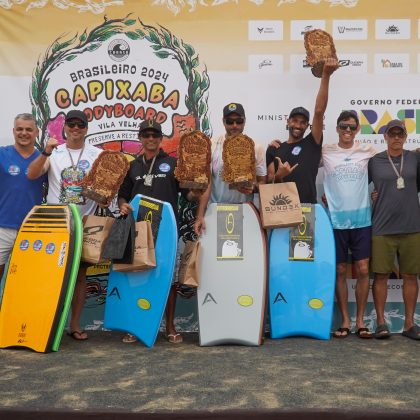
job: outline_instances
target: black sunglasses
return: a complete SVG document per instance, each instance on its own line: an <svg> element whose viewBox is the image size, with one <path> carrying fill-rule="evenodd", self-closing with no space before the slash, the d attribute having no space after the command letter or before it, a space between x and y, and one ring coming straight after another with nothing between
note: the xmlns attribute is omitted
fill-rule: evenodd
<svg viewBox="0 0 420 420"><path fill-rule="evenodd" d="M350 129L352 131L356 131L358 126L357 124L339 124L338 127L339 129L344 130Z"/></svg>
<svg viewBox="0 0 420 420"><path fill-rule="evenodd" d="M152 138L156 139L161 137L161 134L157 132L150 132L146 133L142 133L141 132L140 137L145 138Z"/></svg>
<svg viewBox="0 0 420 420"><path fill-rule="evenodd" d="M87 124L83 123L85 122L79 122L69 121L65 123L69 128L73 128L77 126L77 127L81 129L86 128Z"/></svg>
<svg viewBox="0 0 420 420"><path fill-rule="evenodd" d="M238 125L240 125L244 123L244 118L230 119L232 118L227 118L226 117L225 122L228 125L232 125L236 123Z"/></svg>
<svg viewBox="0 0 420 420"><path fill-rule="evenodd" d="M397 137L402 138L405 136L405 132L402 130L394 132L387 132L388 137L395 138Z"/></svg>

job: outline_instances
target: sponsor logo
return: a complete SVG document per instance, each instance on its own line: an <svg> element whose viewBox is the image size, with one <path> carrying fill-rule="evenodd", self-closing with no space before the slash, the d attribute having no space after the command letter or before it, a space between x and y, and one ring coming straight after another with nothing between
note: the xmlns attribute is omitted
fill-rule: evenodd
<svg viewBox="0 0 420 420"><path fill-rule="evenodd" d="M87 170L90 166L90 162L87 160L84 159L82 160L78 163L78 167L84 170Z"/></svg>
<svg viewBox="0 0 420 420"><path fill-rule="evenodd" d="M279 20L250 20L248 23L248 39L251 41L262 41L283 40L283 21Z"/></svg>
<svg viewBox="0 0 420 420"><path fill-rule="evenodd" d="M216 300L214 298L211 294L212 293L207 293L202 303L202 306L207 303L212 302L216 304L217 304Z"/></svg>
<svg viewBox="0 0 420 420"><path fill-rule="evenodd" d="M67 245L66 241L61 243L58 261L58 266L61 267L64 265L64 261L66 253Z"/></svg>
<svg viewBox="0 0 420 420"><path fill-rule="evenodd" d="M284 296L281 292L278 292L273 302L273 304L280 302L283 302L287 304L287 302Z"/></svg>
<svg viewBox="0 0 420 420"><path fill-rule="evenodd" d="M305 26L301 32L301 34L303 37L305 33L311 30L315 29L312 25L308 25L306 26Z"/></svg>
<svg viewBox="0 0 420 420"><path fill-rule="evenodd" d="M302 149L302 147L300 146L295 146L292 151L292 154L296 156L299 155Z"/></svg>
<svg viewBox="0 0 420 420"><path fill-rule="evenodd" d="M391 54L385 55L379 54L375 54L375 73L409 73L409 54Z"/></svg>
<svg viewBox="0 0 420 420"><path fill-rule="evenodd" d="M23 240L21 241L19 246L22 251L24 251L28 249L29 247L29 241L27 240Z"/></svg>
<svg viewBox="0 0 420 420"><path fill-rule="evenodd" d="M45 248L45 252L48 254L53 254L55 250L55 248L56 248L54 243L48 243Z"/></svg>
<svg viewBox="0 0 420 420"><path fill-rule="evenodd" d="M387 34L393 34L391 35L399 34L400 32L398 27L394 25L392 25L388 27L385 32Z"/></svg>
<svg viewBox="0 0 420 420"><path fill-rule="evenodd" d="M290 197L284 195L280 193L278 196L273 196L273 198L270 202L271 205L278 205L291 204L292 201L288 198Z"/></svg>
<svg viewBox="0 0 420 420"><path fill-rule="evenodd" d="M114 287L109 294L109 297L114 296L121 300L121 299L118 288L116 287Z"/></svg>
<svg viewBox="0 0 420 420"><path fill-rule="evenodd" d="M366 40L368 33L368 25L367 20L333 20L333 31L332 35L335 40Z"/></svg>
<svg viewBox="0 0 420 420"><path fill-rule="evenodd" d="M297 203L293 204L293 203L289 196L281 194L277 195L274 195L269 203L271 205L265 205L265 211L268 212L282 212L290 210L300 209L301 208L300 203Z"/></svg>
<svg viewBox="0 0 420 420"><path fill-rule="evenodd" d="M159 165L159 169L161 172L165 172L165 173L170 171L171 168L169 164L167 163L163 163Z"/></svg>
<svg viewBox="0 0 420 420"><path fill-rule="evenodd" d="M375 31L376 39L384 40L395 39L410 39L411 35L411 23L410 19L396 19L392 20L386 19L378 19L375 23Z"/></svg>
<svg viewBox="0 0 420 420"><path fill-rule="evenodd" d="M33 244L33 249L36 251L40 251L42 248L43 244L41 240L36 240Z"/></svg>
<svg viewBox="0 0 420 420"><path fill-rule="evenodd" d="M283 55L249 55L248 60L248 66L249 72L254 73L259 73L261 72L273 74L279 74L283 73Z"/></svg>
<svg viewBox="0 0 420 420"><path fill-rule="evenodd" d="M120 62L125 60L129 57L130 53L130 48L128 43L124 40L120 39L116 39L111 42L108 47L108 54L111 59L115 61Z"/></svg>
<svg viewBox="0 0 420 420"><path fill-rule="evenodd" d="M226 215L225 223L226 231L228 234L232 234L234 230L235 223L235 219L233 213L228 213L227 217Z"/></svg>
<svg viewBox="0 0 420 420"><path fill-rule="evenodd" d="M403 63L401 62L392 62L391 60L387 59L381 59L382 67L385 68L401 68L403 67Z"/></svg>
<svg viewBox="0 0 420 420"><path fill-rule="evenodd" d="M258 66L261 70L261 68L267 66L271 66L273 65L271 60L267 59L266 59L262 61L261 61Z"/></svg>
<svg viewBox="0 0 420 420"><path fill-rule="evenodd" d="M8 169L8 173L13 176L15 176L19 174L20 172L20 167L16 165L10 165Z"/></svg>
<svg viewBox="0 0 420 420"><path fill-rule="evenodd" d="M341 67L340 71L344 71L348 73L367 73L367 54L353 54L351 55L342 55L339 61Z"/></svg>
<svg viewBox="0 0 420 420"><path fill-rule="evenodd" d="M290 40L302 40L305 33L311 30L318 29L325 29L326 25L324 20L292 20L290 30Z"/></svg>

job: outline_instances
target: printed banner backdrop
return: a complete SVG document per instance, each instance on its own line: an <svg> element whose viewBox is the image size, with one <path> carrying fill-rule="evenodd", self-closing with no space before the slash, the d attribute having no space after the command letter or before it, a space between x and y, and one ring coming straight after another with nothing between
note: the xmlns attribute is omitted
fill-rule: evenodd
<svg viewBox="0 0 420 420"><path fill-rule="evenodd" d="M55 136L63 143L64 113L73 108L84 110L89 118L88 142L100 148L124 151L130 159L142 149L137 140L138 125L149 116L162 123L164 134L163 148L174 156L180 135L191 128L198 128L209 135L222 133L222 107L231 101L244 104L247 117L246 134L265 145L275 138L284 140L287 136L286 119L291 108L300 105L313 110L320 79L313 77L306 63L303 42L304 31L321 27L333 35L342 67L331 77L329 105L325 117L325 142L336 142L335 121L341 109L351 109L358 112L362 125L357 141L372 144L380 150L385 148L382 132L387 122L394 118L405 119L409 134L407 148L420 148L420 98L414 88L420 83L420 3L416 0L279 0L273 2L266 0L145 0L141 2L133 0L0 0L0 87L2 94L0 145L12 144L13 119L17 113L32 111L36 116L40 129L38 145L41 149L47 136ZM106 266L90 271L85 319L90 328L101 328L103 303L106 295ZM196 329L195 304L193 300L182 300L178 306L180 328ZM191 238L192 209L184 206L182 233L185 238ZM402 305L395 295L388 309L399 316L391 318L393 330L401 330L401 325L392 321L402 315ZM322 170L317 188L322 195Z"/></svg>

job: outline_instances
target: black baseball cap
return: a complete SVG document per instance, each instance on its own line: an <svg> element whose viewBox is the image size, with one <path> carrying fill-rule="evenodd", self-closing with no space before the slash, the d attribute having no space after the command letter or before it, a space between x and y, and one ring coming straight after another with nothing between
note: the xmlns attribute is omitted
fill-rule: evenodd
<svg viewBox="0 0 420 420"><path fill-rule="evenodd" d="M239 115L244 118L245 118L245 113L244 109L242 105L238 103L230 103L223 108L223 116L224 118L230 115L231 114L235 113Z"/></svg>
<svg viewBox="0 0 420 420"><path fill-rule="evenodd" d="M66 122L73 119L77 119L81 121L86 124L87 127L88 123L88 122L86 114L82 111L78 110L71 110L66 114L65 121Z"/></svg>
<svg viewBox="0 0 420 420"><path fill-rule="evenodd" d="M293 109L292 110L289 115L289 119L293 117L293 116L300 115L304 116L307 121L309 122L310 118L310 114L308 110L303 107L297 107Z"/></svg>
<svg viewBox="0 0 420 420"><path fill-rule="evenodd" d="M144 120L140 125L139 130L139 134L147 130L153 130L157 132L162 135L162 132L161 125L154 120L150 119L148 120Z"/></svg>
<svg viewBox="0 0 420 420"><path fill-rule="evenodd" d="M385 133L386 133L391 129L396 127L402 129L405 134L407 134L407 131L404 122L398 119L394 119L394 120L389 121L385 128L384 134Z"/></svg>

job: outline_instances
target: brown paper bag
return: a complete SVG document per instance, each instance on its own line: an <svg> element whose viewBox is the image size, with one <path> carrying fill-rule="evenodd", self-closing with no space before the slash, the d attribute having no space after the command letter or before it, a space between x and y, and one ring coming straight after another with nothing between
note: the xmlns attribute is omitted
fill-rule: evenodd
<svg viewBox="0 0 420 420"><path fill-rule="evenodd" d="M136 230L134 257L132 264L113 264L113 271L126 272L141 271L156 267L156 261L154 244L151 226L151 222L146 221L135 222L135 232Z"/></svg>
<svg viewBox="0 0 420 420"><path fill-rule="evenodd" d="M295 182L287 182L283 183L259 184L260 213L263 227L268 228L295 226L301 223L303 220L300 201Z"/></svg>
<svg viewBox="0 0 420 420"><path fill-rule="evenodd" d="M196 241L186 241L184 250L181 256L180 265L178 273L178 280L180 284L187 285L191 287L198 287L199 285L200 260L201 252L200 242Z"/></svg>
<svg viewBox="0 0 420 420"><path fill-rule="evenodd" d="M102 255L105 243L109 235L110 231L115 219L108 216L89 215L83 217L83 234L82 253L81 260L89 263L96 264L108 261L102 257Z"/></svg>

